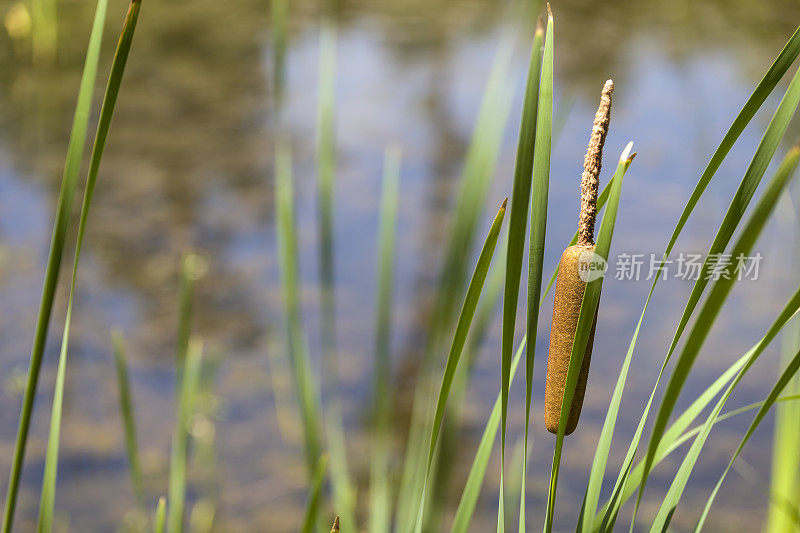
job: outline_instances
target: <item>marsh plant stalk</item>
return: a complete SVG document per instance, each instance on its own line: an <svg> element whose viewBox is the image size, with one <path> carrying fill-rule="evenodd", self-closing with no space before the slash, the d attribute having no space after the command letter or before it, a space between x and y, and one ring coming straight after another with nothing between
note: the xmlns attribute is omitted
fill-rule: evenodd
<svg viewBox="0 0 800 533"><path fill-rule="evenodd" d="M594 229L597 213L597 203L599 184L599 175L602 164L602 153L610 122L611 104L611 94L614 89L613 80L607 80L603 87L599 106L595 116L584 164L581 182L581 205L579 219L578 242L564 251L560 261L554 301L545 390L545 426L552 434L557 434L574 339L587 282L579 273L587 257L591 258L594 250ZM570 414L564 434L569 435L575 430L580 416L587 382L597 316L596 312L580 369L579 378L570 408Z"/></svg>

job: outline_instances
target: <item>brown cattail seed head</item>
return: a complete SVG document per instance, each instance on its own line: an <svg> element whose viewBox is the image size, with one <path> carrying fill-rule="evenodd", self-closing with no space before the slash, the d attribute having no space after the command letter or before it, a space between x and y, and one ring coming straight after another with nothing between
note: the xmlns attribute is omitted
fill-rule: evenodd
<svg viewBox="0 0 800 533"><path fill-rule="evenodd" d="M603 87L600 104L595 117L585 160L581 183L581 206L577 244L566 249L560 260L554 300L546 381L544 418L547 430L557 435L574 340L586 286L589 278L580 274L594 261L594 229L597 211L597 200L603 147L610 123L611 95L615 85L609 79ZM597 309L595 309L593 322L582 361L564 432L567 436L574 431L578 423L587 383L597 317Z"/></svg>
<svg viewBox="0 0 800 533"><path fill-rule="evenodd" d="M587 246L594 244L594 229L597 211L597 200L599 185L599 174L601 169L602 153L610 121L611 105L611 94L614 89L614 83L610 79L605 82L602 92L600 104L595 116L587 152L585 157L581 183L581 205L579 223L579 237L578 244Z"/></svg>
<svg viewBox="0 0 800 533"><path fill-rule="evenodd" d="M594 246L573 245L566 249L561 258L556 285L551 329L545 392L545 410L544 415L546 429L552 433L557 434L560 419L560 415L573 344L586 284L580 276L580 269L593 255ZM595 315L571 405L566 428L564 434L568 435L574 431L579 419L587 383L597 315L595 310Z"/></svg>

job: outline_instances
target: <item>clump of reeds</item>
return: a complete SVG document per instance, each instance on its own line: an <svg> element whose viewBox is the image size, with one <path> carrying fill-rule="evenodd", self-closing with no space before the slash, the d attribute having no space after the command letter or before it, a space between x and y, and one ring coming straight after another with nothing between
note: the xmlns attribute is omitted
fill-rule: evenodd
<svg viewBox="0 0 800 533"><path fill-rule="evenodd" d="M579 220L578 241L564 251L560 261L554 301L546 381L544 418L547 430L557 435L572 348L588 277L588 262L592 261L594 249L594 230L597 212L597 202L603 147L610 123L611 97L614 87L613 80L606 80L602 91L600 104L596 114L585 159L581 183L581 204ZM574 431L579 419L587 383L597 315L596 309L595 316L584 355L564 434L568 435Z"/></svg>
<svg viewBox="0 0 800 533"><path fill-rule="evenodd" d="M511 461L519 494L519 531L525 531L528 408L530 404L539 305L551 286L541 290L552 123L553 20L549 8L546 38L540 26L534 35L510 212L510 232L499 247L506 249L490 269L506 208L505 201L489 231L471 278L469 272L471 250L477 242L476 222L484 207L511 100L504 89L512 46L502 47L491 76L467 160L439 294L440 307L430 326L430 339L417 387L404 462L396 469L390 460L390 441L383 433L373 452L368 504L370 532L442 530L445 500L436 477L451 482L440 458L451 453L444 445L464 396L477 346L490 323L505 275L503 352L502 383L471 466L450 531L466 533L470 526L499 429L504 447L510 384L524 352L526 356L526 434ZM735 388L782 328L800 312L800 287L794 293L765 335L679 414L676 404L711 328L736 281L731 266L718 281L698 278L662 364L662 375L686 329L686 341L679 352L660 404L653 403L660 378L656 381L607 500L601 504L600 497L623 392L644 315L660 277L655 278L621 366L595 451L576 530L586 533L613 530L622 506L636 495L630 528L634 528L643 492L652 470L686 441L693 442L651 522L653 531L667 530L710 431L717 422L748 411L759 410L708 499L694 531L701 531L717 493L734 461L773 405L799 399L798 395L780 396L791 381L796 392L800 358L796 335L788 341L784 369L764 401L723 414L722 410ZM584 395L601 285L579 275L587 260L598 261L608 258L624 176L632 161L631 144L623 152L613 178L598 198L598 180L604 139L607 132L613 84L606 84L584 164L579 229L560 261L548 366L546 428L557 434L543 531L552 532L564 434L574 431ZM350 486L340 415L335 408L323 410L306 346L301 309L289 146L279 141L276 159L276 211L287 326L287 357L291 360L309 468L309 496L301 532L321 530L321 515L333 508L342 514L341 529L346 533L360 530L367 513L355 513L353 503L363 501ZM98 0L53 231L53 238L0 533L11 532L34 401L84 144L108 0ZM188 256L182 268L176 390L179 407L170 462L169 499L159 498L152 527L155 533L184 530L189 460L197 391L205 376L200 342L190 340L193 258ZM133 0L118 48L100 116L81 215L53 405L40 508L39 531L52 531L71 304L83 235L94 186L141 0ZM732 239L800 104L800 74L798 70L773 116L710 247L708 256L724 251ZM800 54L799 28L741 109L699 179L673 231L664 254L665 262L710 181L739 137ZM734 242L732 257L750 252L800 163L800 146L790 149ZM379 291L391 288L399 173L397 161L387 165L381 218ZM333 213L332 94L321 99L320 142L320 209ZM122 418L133 484L143 501L133 411L122 344L116 344ZM531 215L528 334L513 353L516 312L528 211ZM388 393L391 297L379 298L377 360L382 366L374 397L385 402ZM796 472L797 436L789 416L778 420L780 439L774 453L774 471ZM321 215L323 287L333 291L332 217ZM273 0L273 20L276 36L276 63L283 63L287 1ZM206 531L213 525L213 513L202 500L194 503L189 530ZM515 497L504 500L502 469L497 528L508 527L504 517ZM658 409L649 441L641 441L651 407ZM689 429L717 396L717 403L702 425ZM598 208L605 211L595 245L593 233ZM329 77L333 54L328 51L322 67ZM434 356L451 341L446 361ZM334 308L332 294L323 306L323 315ZM783 531L786 527L775 521L766 531ZM388 408L379 410L386 426L391 414ZM335 352L335 337L328 334L329 352ZM793 481L775 479L774 489ZM337 515L331 533L341 530Z"/></svg>

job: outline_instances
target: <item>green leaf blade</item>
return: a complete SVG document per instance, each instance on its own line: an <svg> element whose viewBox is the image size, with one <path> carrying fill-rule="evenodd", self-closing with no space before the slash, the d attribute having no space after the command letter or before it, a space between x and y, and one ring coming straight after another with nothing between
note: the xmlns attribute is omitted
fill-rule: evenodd
<svg viewBox="0 0 800 533"><path fill-rule="evenodd" d="M319 512L322 488L327 470L328 462L328 454L322 454L319 458L316 465L311 479L308 499L304 516L303 524L301 528L301 533L313 533Z"/></svg>
<svg viewBox="0 0 800 533"><path fill-rule="evenodd" d="M533 167L542 55L541 50L544 39L544 30L539 23L535 33L531 52L518 142L514 177L509 214L509 244L507 249L506 274L504 289L501 352L501 411L501 472L505 467L505 449L511 365L514 341L519 288L522 270ZM504 506L501 490L498 514Z"/></svg>
<svg viewBox="0 0 800 533"><path fill-rule="evenodd" d="M706 258L700 278L696 282L667 355L668 360L703 291L708 283L704 274L708 272L710 255L722 252L730 239L768 166L800 102L800 69L798 69L774 115L739 186ZM646 465L650 464L686 378L715 319L733 284L717 282L698 316L697 322L691 331L670 379L655 420L648 448ZM647 480L648 467L646 466L634 512L634 521ZM733 256L743 251L747 253L754 242L741 241L734 249ZM758 209L771 210L771 206L761 203ZM749 237L754 240L760 230L750 232Z"/></svg>
<svg viewBox="0 0 800 533"><path fill-rule="evenodd" d="M485 242L480 254L462 306L452 343L448 356L436 404L430 440L427 452L427 464L424 484L419 500L419 506L415 529L418 533L422 530L426 488L447 402L456 371L489 269L505 214L507 199L503 203L492 223Z"/></svg>
<svg viewBox="0 0 800 533"><path fill-rule="evenodd" d="M536 132L535 133L533 175L532 182L532 205L530 211L530 228L527 303L526 337L531 340L526 353L526 385L524 434L519 514L519 533L525 533L525 515L529 427L533 380L534 362L541 294L547 215L552 134L553 106L554 23L552 13L548 13L547 27L545 37L539 89Z"/></svg>

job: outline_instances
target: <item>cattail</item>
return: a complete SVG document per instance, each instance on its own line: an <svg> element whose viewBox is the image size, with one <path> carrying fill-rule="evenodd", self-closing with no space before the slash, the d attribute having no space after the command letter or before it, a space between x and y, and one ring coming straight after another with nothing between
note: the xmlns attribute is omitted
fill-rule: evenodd
<svg viewBox="0 0 800 533"><path fill-rule="evenodd" d="M544 418L547 430L557 435L572 347L588 276L581 276L581 269L591 260L594 250L594 229L597 211L598 179L601 167L602 151L609 125L611 106L611 94L614 88L612 80L608 80L603 87L600 104L596 114L585 159L581 183L581 203L577 244L569 247L565 250L560 260L554 300L546 381ZM583 402L588 375L597 316L596 311L582 363L564 434L570 435L577 426Z"/></svg>

